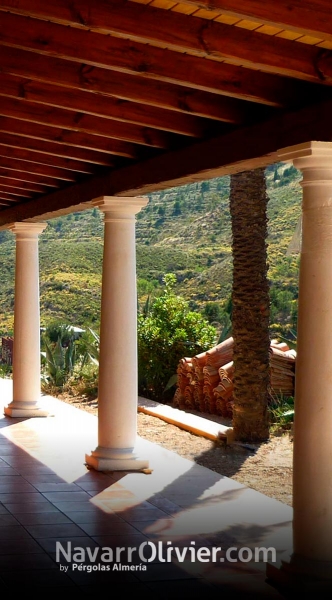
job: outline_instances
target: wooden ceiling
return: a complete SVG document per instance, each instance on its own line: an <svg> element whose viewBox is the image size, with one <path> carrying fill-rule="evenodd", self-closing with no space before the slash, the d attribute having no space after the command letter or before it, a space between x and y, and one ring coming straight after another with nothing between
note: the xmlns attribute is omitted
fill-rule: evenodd
<svg viewBox="0 0 332 600"><path fill-rule="evenodd" d="M0 0L0 228L18 220L47 218L85 207L94 198L104 195L132 196L267 164L277 160L279 149L312 140L332 141L332 12L330 0L184 0L180 3L160 0Z"/></svg>

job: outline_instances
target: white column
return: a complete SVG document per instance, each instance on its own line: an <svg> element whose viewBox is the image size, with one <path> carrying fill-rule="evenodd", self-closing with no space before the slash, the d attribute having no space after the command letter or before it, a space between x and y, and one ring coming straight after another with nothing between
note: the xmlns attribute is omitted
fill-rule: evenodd
<svg viewBox="0 0 332 600"><path fill-rule="evenodd" d="M102 286L100 340L98 409L98 446L91 454L86 456L86 463L97 470L141 470L148 467L148 461L140 459L136 454L138 377L137 376L137 302L136 279L135 224L135 214L148 203L148 198L103 197L94 200L93 204L103 211L105 223Z"/></svg>
<svg viewBox="0 0 332 600"><path fill-rule="evenodd" d="M294 166L302 171L303 177L302 184L303 192L302 213L303 217L298 307L297 354L296 366L293 479L293 551L289 560L283 561L283 568L294 574L326 580L332 580L332 143L313 142L285 150L280 156L280 160L292 159Z"/></svg>
<svg viewBox="0 0 332 600"><path fill-rule="evenodd" d="M13 417L24 417L47 416L48 412L43 409L40 404L41 395L40 380L41 369L40 352L40 317L39 294L39 270L38 237L46 227L47 223L16 222L8 228L16 235L15 293L14 318L13 378L13 401L4 409L5 415Z"/></svg>

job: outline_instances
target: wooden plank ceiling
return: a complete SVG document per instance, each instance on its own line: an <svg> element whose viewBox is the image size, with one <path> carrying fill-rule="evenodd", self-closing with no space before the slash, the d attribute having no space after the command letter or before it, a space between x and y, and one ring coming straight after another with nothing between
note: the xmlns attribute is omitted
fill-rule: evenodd
<svg viewBox="0 0 332 600"><path fill-rule="evenodd" d="M94 198L104 195L131 196L274 162L280 148L312 140L332 141L332 13L330 0L184 0L180 3L164 0L0 0L0 226L19 220L44 218L78 209Z"/></svg>

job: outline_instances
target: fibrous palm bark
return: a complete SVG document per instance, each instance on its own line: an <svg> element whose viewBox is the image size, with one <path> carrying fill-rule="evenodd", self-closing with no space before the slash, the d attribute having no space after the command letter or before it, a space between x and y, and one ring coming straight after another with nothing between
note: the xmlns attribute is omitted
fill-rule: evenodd
<svg viewBox="0 0 332 600"><path fill-rule="evenodd" d="M269 436L268 405L270 386L269 353L270 342L269 335L269 285L267 277L268 266L267 261L267 204L268 200L264 168L231 175L230 206L232 225L233 276L232 305L232 332L234 340L234 391L233 424L235 440L256 442L266 440Z"/></svg>

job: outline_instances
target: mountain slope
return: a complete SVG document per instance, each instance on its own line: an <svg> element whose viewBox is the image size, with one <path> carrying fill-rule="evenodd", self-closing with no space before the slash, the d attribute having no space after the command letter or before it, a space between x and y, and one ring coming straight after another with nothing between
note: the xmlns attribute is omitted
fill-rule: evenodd
<svg viewBox="0 0 332 600"><path fill-rule="evenodd" d="M165 273L174 272L177 278L176 291L190 301L192 309L204 311L207 303L216 303L221 310L229 304L232 279L231 224L228 204L229 192L229 176L149 195L149 204L138 214L136 227L138 294L140 303L144 302L148 294L157 294L160 290ZM103 214L96 209L51 220L40 238L40 265L41 321L44 326L53 320L59 320L81 326L99 327L103 234ZM298 255L288 256L287 251L301 212L301 189L299 185L300 174L294 168L280 164L267 168L269 235L268 243L269 275L271 282L271 322L295 325L298 276ZM0 245L2 257L0 294L0 330L2 334L9 333L13 327L15 247L13 234L3 230L0 234Z"/></svg>

